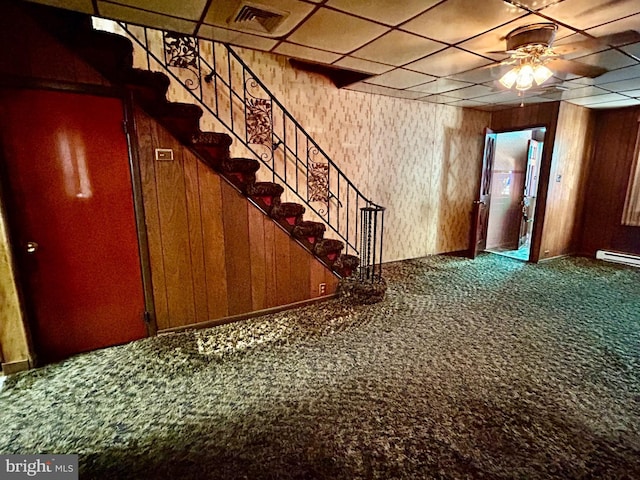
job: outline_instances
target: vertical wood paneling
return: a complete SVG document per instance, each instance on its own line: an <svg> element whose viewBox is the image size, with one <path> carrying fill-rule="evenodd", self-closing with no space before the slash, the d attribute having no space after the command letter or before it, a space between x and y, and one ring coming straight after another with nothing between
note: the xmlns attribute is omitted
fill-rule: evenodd
<svg viewBox="0 0 640 480"><path fill-rule="evenodd" d="M171 327L181 326L191 323L195 317L194 291L189 239L189 227L187 210L183 163L183 151L172 136L162 128L157 126L151 129L154 143L164 148L174 148L174 161L156 161L157 198L161 228L161 233L164 256L164 266Z"/></svg>
<svg viewBox="0 0 640 480"><path fill-rule="evenodd" d="M575 253L579 241L586 174L591 153L593 130L593 115L588 109L564 102L560 106L553 151L552 161L541 247L541 258L548 258Z"/></svg>
<svg viewBox="0 0 640 480"><path fill-rule="evenodd" d="M265 216L263 223L264 228L265 262L265 273L266 307L269 308L278 305L277 290L277 280L276 263L277 265L276 250L277 246L276 241L276 230L279 230L273 221Z"/></svg>
<svg viewBox="0 0 640 480"><path fill-rule="evenodd" d="M150 262L152 266L151 271L155 310L157 324L159 329L170 328L169 311L164 264L164 254L162 245L160 215L159 217L157 186L155 176L155 163L153 159L154 141L151 133L152 123L145 113L139 109L135 109L135 118L140 160L141 179L148 243Z"/></svg>
<svg viewBox="0 0 640 480"><path fill-rule="evenodd" d="M222 182L219 176L213 172L205 165L195 159L192 160L198 163L198 167L200 187L200 199L202 219L201 229L203 234L203 244L209 320L224 317L229 314L228 303L228 289L224 243L224 228L222 216Z"/></svg>
<svg viewBox="0 0 640 480"><path fill-rule="evenodd" d="M291 289L292 285L291 278L290 250L291 246L289 237L278 227L274 228L275 260L276 284L276 299L277 305L287 304L292 302L292 294Z"/></svg>
<svg viewBox="0 0 640 480"><path fill-rule="evenodd" d="M598 249L615 250L640 255L640 227L626 226L621 224L622 214L627 186L632 164L640 111L638 107L620 109L596 111L595 134L595 146L588 178L584 206L584 223L582 231L580 252L593 257Z"/></svg>
<svg viewBox="0 0 640 480"><path fill-rule="evenodd" d="M192 161L185 152L183 160L187 213L189 242L190 248L190 263L192 268L195 321L199 322L208 321L208 310L207 287L205 268L204 247L202 228L201 206L200 201L200 187L198 166L199 162Z"/></svg>
<svg viewBox="0 0 640 480"><path fill-rule="evenodd" d="M250 205L248 210L249 216L249 229L250 251L251 285L252 309L259 310L267 308L266 279L265 237L264 230L264 214L252 205Z"/></svg>
<svg viewBox="0 0 640 480"><path fill-rule="evenodd" d="M223 204L222 209L224 229L224 245L227 269L227 284L234 287L228 289L228 301L229 315L234 315L251 311L252 299L249 231L248 220L248 202L242 195L227 184L222 184L222 192Z"/></svg>
<svg viewBox="0 0 640 480"><path fill-rule="evenodd" d="M291 242L290 251L290 272L291 284L289 289L291 294L290 301L295 302L301 301L308 298L310 283L310 267L311 257L307 251L301 246L295 242Z"/></svg>

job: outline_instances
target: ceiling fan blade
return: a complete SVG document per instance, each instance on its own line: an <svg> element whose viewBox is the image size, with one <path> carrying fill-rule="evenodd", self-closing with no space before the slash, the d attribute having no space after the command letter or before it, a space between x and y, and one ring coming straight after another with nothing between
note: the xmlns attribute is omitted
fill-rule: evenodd
<svg viewBox="0 0 640 480"><path fill-rule="evenodd" d="M564 55L581 50L596 50L600 48L605 48L609 46L614 47L640 42L640 33L634 30L629 30L603 36L596 38L570 43L563 45L553 46L554 52L560 55Z"/></svg>
<svg viewBox="0 0 640 480"><path fill-rule="evenodd" d="M584 76L594 78L606 73L608 70L604 68L574 61L557 58L549 61L546 66L553 71L557 71L571 73L580 76Z"/></svg>

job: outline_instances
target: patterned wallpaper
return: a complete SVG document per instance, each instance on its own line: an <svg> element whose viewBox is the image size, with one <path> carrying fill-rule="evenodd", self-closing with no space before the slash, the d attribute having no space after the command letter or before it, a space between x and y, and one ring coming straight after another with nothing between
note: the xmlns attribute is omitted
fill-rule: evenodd
<svg viewBox="0 0 640 480"><path fill-rule="evenodd" d="M490 113L338 89L324 76L293 69L285 57L239 48L235 48L240 56L333 160L370 200L387 207L385 218L384 261L391 261L465 249L468 245L471 207L476 194L483 141L483 128L489 124ZM222 127L213 119L205 115L200 123L202 128L220 131ZM193 101L173 85L168 97L175 101ZM232 156L245 156L249 153L237 141L231 147ZM146 67L146 56L138 52L135 63ZM270 180L262 168L258 180ZM206 42L201 42L203 52L212 48ZM283 195L283 201L296 201L291 195Z"/></svg>
<svg viewBox="0 0 640 480"><path fill-rule="evenodd" d="M293 70L286 58L249 50L237 49L239 54L332 158L370 199L388 208L385 217L384 260L388 261L419 257L430 254L466 249L468 245L471 206L476 194L483 139L483 128L489 124L489 113L338 89L327 79L319 75Z"/></svg>

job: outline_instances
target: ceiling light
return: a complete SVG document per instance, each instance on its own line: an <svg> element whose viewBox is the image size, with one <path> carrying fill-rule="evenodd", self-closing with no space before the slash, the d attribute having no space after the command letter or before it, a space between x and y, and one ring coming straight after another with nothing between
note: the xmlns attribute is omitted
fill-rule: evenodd
<svg viewBox="0 0 640 480"><path fill-rule="evenodd" d="M499 82L508 89L512 87L516 81L518 77L518 68L513 68L510 70L504 75L500 78Z"/></svg>
<svg viewBox="0 0 640 480"><path fill-rule="evenodd" d="M536 84L540 85L550 78L553 74L552 70L541 64L535 67L533 73Z"/></svg>
<svg viewBox="0 0 640 480"><path fill-rule="evenodd" d="M542 64L534 60L532 61L527 59L518 65L514 67L501 77L499 81L505 88L512 88L514 84L516 89L522 91L527 90L533 86L533 84L540 85L552 76L552 71Z"/></svg>

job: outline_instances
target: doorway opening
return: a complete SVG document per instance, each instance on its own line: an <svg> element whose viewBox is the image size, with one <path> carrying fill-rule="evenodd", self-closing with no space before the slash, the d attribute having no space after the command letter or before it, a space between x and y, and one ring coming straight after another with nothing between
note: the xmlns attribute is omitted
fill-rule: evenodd
<svg viewBox="0 0 640 480"><path fill-rule="evenodd" d="M546 128L542 127L495 134L495 148L491 176L491 186L485 250L519 260L528 261L530 257L541 162Z"/></svg>

